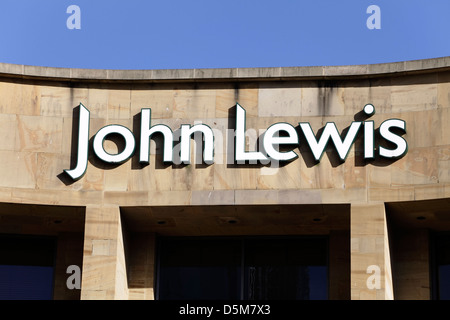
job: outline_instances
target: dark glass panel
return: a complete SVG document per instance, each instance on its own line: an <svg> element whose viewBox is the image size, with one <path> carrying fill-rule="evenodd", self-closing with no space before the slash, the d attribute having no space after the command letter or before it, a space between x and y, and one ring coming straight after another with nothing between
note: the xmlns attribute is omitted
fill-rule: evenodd
<svg viewBox="0 0 450 320"><path fill-rule="evenodd" d="M441 300L450 300L450 236L447 234L440 234L435 237L435 241L436 249L435 253L436 255L435 259L436 263L435 269L437 273L437 298Z"/></svg>
<svg viewBox="0 0 450 320"><path fill-rule="evenodd" d="M245 299L265 300L268 299L298 300L327 299L327 242L323 239L275 239L273 240L254 240L246 242L245 251L245 268L246 282Z"/></svg>
<svg viewBox="0 0 450 320"><path fill-rule="evenodd" d="M160 248L161 252L160 258L159 299L175 300L180 299L212 299L216 300L221 299L239 299L240 291L239 287L240 283L240 254L241 249L239 241L224 241L207 239L209 240L170 240L162 241Z"/></svg>
<svg viewBox="0 0 450 320"><path fill-rule="evenodd" d="M52 238L34 237L30 237L19 235L0 235L0 300L29 300L33 299L44 300L52 299L53 293L53 282L55 251L55 240Z"/></svg>
<svg viewBox="0 0 450 320"><path fill-rule="evenodd" d="M0 265L0 300L51 300L53 293L53 267L37 266L26 266L4 265Z"/></svg>
<svg viewBox="0 0 450 320"><path fill-rule="evenodd" d="M328 291L328 269L327 265L328 249L326 238L284 239L248 239L244 240L207 238L199 239L173 239L165 238L160 241L158 299L223 299L247 299L251 300L278 299L293 299L300 300L327 299Z"/></svg>

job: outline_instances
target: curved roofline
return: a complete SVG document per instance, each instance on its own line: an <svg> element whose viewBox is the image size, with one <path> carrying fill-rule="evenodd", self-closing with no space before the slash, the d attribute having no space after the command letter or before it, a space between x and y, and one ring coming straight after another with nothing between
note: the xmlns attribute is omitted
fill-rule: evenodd
<svg viewBox="0 0 450 320"><path fill-rule="evenodd" d="M0 63L0 77L10 77L28 79L40 79L60 81L87 81L110 82L127 82L131 81L146 82L173 82L177 81L188 82L221 81L275 80L317 79L348 78L369 78L396 74L399 75L413 73L425 73L438 70L443 71L450 70L450 56L436 58L386 63L358 65L334 66L288 67L253 68L180 69L121 70L117 69L89 69L46 67Z"/></svg>

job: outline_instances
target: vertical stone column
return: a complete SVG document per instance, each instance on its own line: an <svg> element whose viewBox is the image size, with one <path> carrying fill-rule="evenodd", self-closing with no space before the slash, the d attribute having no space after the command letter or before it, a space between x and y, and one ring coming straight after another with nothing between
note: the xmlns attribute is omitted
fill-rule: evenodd
<svg viewBox="0 0 450 320"><path fill-rule="evenodd" d="M121 299L128 299L128 288L122 226L120 216L120 210L118 206L97 206L91 205L86 207L84 245L83 268L81 292L81 299L88 300L100 299L104 300Z"/></svg>
<svg viewBox="0 0 450 320"><path fill-rule="evenodd" d="M352 204L351 209L351 300L388 300L393 299L392 274L390 260L390 252L387 229L385 209L383 202L375 204Z"/></svg>

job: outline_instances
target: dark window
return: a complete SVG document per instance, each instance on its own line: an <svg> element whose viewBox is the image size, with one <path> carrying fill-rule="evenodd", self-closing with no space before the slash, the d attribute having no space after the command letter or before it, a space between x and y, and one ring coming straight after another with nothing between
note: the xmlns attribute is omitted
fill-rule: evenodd
<svg viewBox="0 0 450 320"><path fill-rule="evenodd" d="M232 241L216 240L212 241L196 240L165 240L161 242L159 294L160 299L235 299L239 297L240 292L241 270L240 266L241 262L241 249L239 241Z"/></svg>
<svg viewBox="0 0 450 320"><path fill-rule="evenodd" d="M0 237L0 300L30 300L34 299L43 300L48 300L53 298L53 279L54 269L55 243L54 239L46 238L4 235Z"/></svg>
<svg viewBox="0 0 450 320"><path fill-rule="evenodd" d="M323 238L256 239L232 239L200 238L196 239L162 238L159 243L159 263L157 293L158 299L235 299L257 300L278 299L293 299L297 300L326 299L328 294L327 239Z"/></svg>
<svg viewBox="0 0 450 320"><path fill-rule="evenodd" d="M277 239L271 240L253 240L245 242L245 257L244 261L245 271L245 292L244 299L256 300L275 299L291 299L300 300L323 299L327 299L327 247L326 243L323 239L281 240Z"/></svg>
<svg viewBox="0 0 450 320"><path fill-rule="evenodd" d="M433 236L433 246L432 250L433 258L432 270L433 290L433 298L441 300L450 300L450 235L447 233L438 233Z"/></svg>

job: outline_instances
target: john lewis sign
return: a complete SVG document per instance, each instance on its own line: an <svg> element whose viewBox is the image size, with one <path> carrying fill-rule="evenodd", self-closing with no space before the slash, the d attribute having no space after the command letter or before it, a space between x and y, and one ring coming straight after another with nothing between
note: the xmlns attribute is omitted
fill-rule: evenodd
<svg viewBox="0 0 450 320"><path fill-rule="evenodd" d="M386 148L379 144L375 147L375 130L374 121L353 121L343 139L334 122L327 122L318 140L309 122L299 122L299 127L303 134L315 160L319 162L330 140L332 141L341 161L345 160L358 134L362 130L364 137L364 159L371 159L375 158L375 148L380 156L386 158L399 158L407 152L407 142L398 134L392 131L393 127L405 134L406 130L406 122L399 119L389 119L380 124L379 132L382 139L390 143L393 148ZM215 133L207 124L181 124L179 131L179 140L176 139L174 131L166 125L162 124L151 125L151 108L141 109L141 127L139 135L139 162L145 164L149 163L150 147L150 138L156 133L163 135L163 161L167 163L174 163L174 156L177 155L177 161L187 164L191 163L191 142L193 135L201 134L203 141L203 152L202 159L204 163L211 164L215 162L214 155ZM277 146L284 145L295 146L299 147L299 136L296 128L288 123L276 123L267 128L264 133L260 150L246 151L246 113L244 108L237 104L236 111L234 137L234 162L267 163L271 161L291 161L297 158L298 154L293 150L279 151ZM125 162L134 155L136 148L136 140L132 131L124 126L115 124L102 127L95 135L93 141L93 151L98 158L107 163L118 164ZM89 135L90 111L81 103L79 109L79 119L77 157L76 168L64 170L72 179L76 180L82 177L86 171L89 153ZM121 136L125 140L124 149L115 154L108 153L104 148L104 141L106 137L113 134ZM376 112L372 104L367 104L362 111L369 117Z"/></svg>

